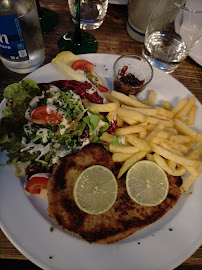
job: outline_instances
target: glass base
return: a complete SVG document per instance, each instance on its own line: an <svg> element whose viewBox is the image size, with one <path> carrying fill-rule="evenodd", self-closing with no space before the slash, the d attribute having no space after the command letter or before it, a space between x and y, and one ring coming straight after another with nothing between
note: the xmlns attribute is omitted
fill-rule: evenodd
<svg viewBox="0 0 202 270"><path fill-rule="evenodd" d="M85 30L93 30L97 29L102 25L103 21L104 20L94 22L86 20L81 20L80 23L80 29ZM74 23L75 25L76 23L76 19L72 18L72 20Z"/></svg>
<svg viewBox="0 0 202 270"><path fill-rule="evenodd" d="M41 7L40 10L40 19L39 17L42 33L47 33L52 31L56 29L58 25L59 21L58 16L55 12L49 9L47 9L43 7Z"/></svg>
<svg viewBox="0 0 202 270"><path fill-rule="evenodd" d="M58 43L58 47L60 51L70 51L75 54L95 53L97 52L98 44L96 40L92 35L87 32L85 32L81 31L81 41L77 43L75 40L75 31L72 31L65 34L59 39Z"/></svg>
<svg viewBox="0 0 202 270"><path fill-rule="evenodd" d="M174 72L175 70L180 64L179 62L165 62L161 60L157 59L156 59L150 55L150 53L144 48L142 51L142 55L146 58L151 65L156 67L160 69L169 74L170 73Z"/></svg>

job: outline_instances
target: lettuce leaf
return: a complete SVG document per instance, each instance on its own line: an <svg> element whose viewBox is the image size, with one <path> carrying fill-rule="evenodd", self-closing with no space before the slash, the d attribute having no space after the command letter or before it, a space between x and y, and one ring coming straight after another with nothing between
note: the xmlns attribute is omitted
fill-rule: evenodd
<svg viewBox="0 0 202 270"><path fill-rule="evenodd" d="M40 94L40 90L37 84L37 83L32 80L28 79L24 79L26 80L23 80L19 83L14 83L8 86L4 89L4 96L7 100L7 106L3 109L2 113L3 117L13 117L17 119L24 117L24 115L32 98L37 95Z"/></svg>
<svg viewBox="0 0 202 270"><path fill-rule="evenodd" d="M108 129L110 125L107 119L101 115L100 114L96 114L90 113L88 111L88 115L83 118L83 121L88 125L90 134L90 140L93 142L101 142L101 140L100 138L104 132Z"/></svg>
<svg viewBox="0 0 202 270"><path fill-rule="evenodd" d="M36 82L30 79L27 79L23 80L19 83L14 83L8 86L4 89L4 96L7 100L11 100L14 102L21 102L25 100L29 97L31 98L35 96L38 92L39 94L39 88Z"/></svg>
<svg viewBox="0 0 202 270"><path fill-rule="evenodd" d="M23 126L27 121L24 116L29 104L33 97L40 94L41 92L38 86L34 81L29 79L25 79L18 83L14 83L6 87L4 91L4 96L7 100L6 107L2 111L2 118L0 122L0 143L1 151L6 150L8 151L8 156L10 161L14 160L14 156L16 157L20 152L21 147L22 149L21 139L24 134Z"/></svg>
<svg viewBox="0 0 202 270"><path fill-rule="evenodd" d="M112 140L112 145L117 146L123 146L124 144L119 140L120 139L114 136Z"/></svg>

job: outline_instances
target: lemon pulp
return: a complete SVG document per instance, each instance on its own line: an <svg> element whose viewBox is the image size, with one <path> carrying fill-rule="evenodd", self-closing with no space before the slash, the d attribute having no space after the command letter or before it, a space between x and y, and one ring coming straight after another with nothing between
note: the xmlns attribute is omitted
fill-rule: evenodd
<svg viewBox="0 0 202 270"><path fill-rule="evenodd" d="M138 162L131 167L127 173L126 178L126 187L128 194L132 200L141 205L146 206L154 206L158 205L163 202L166 198L168 193L169 188L169 184L167 176L165 172L155 163L147 160L143 160Z"/></svg>
<svg viewBox="0 0 202 270"><path fill-rule="evenodd" d="M75 202L80 209L85 212L89 214L102 214L108 211L112 207L116 200L118 187L117 186L117 181L112 171L105 167L100 165L95 165L90 167L89 167L82 172L77 179L74 185L73 191L73 195Z"/></svg>

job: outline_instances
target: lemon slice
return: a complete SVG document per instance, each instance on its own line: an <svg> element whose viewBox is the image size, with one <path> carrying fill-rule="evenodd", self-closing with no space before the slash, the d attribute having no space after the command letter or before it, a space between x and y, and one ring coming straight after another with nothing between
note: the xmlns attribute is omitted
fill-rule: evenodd
<svg viewBox="0 0 202 270"><path fill-rule="evenodd" d="M116 200L118 187L117 186L117 181L113 173L107 168L103 166L99 165L96 165L89 167L82 172L77 179L74 185L73 191L73 195L75 202L80 209L85 212L89 214L102 214L108 211L112 207Z"/></svg>
<svg viewBox="0 0 202 270"><path fill-rule="evenodd" d="M164 201L167 196L169 188L169 184L167 176L165 172L155 163L151 161L143 160L138 162L131 167L127 173L126 178L126 187L128 194L132 200L141 205L146 206L154 206L158 205Z"/></svg>

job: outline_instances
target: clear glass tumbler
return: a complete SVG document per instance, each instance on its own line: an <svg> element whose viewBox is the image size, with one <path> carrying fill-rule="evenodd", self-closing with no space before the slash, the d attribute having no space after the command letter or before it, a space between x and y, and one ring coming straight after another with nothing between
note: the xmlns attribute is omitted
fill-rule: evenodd
<svg viewBox="0 0 202 270"><path fill-rule="evenodd" d="M148 60L151 64L163 70L168 73L173 72L179 65L189 54L191 50L195 45L200 38L202 34L202 0L160 0L155 9L151 17L146 31L144 45L143 54Z"/></svg>
<svg viewBox="0 0 202 270"><path fill-rule="evenodd" d="M121 92L127 95L131 94L136 95L145 89L151 81L153 77L153 69L150 63L143 57L138 55L132 54L127 54L119 57L115 62L113 66L113 74L114 86L114 90Z"/></svg>
<svg viewBox="0 0 202 270"><path fill-rule="evenodd" d="M80 25L81 29L86 30L93 30L99 28L103 22L106 14L107 12L108 4L108 0L81 0L80 3ZM76 21L76 0L68 0L69 7L73 22L75 23Z"/></svg>

